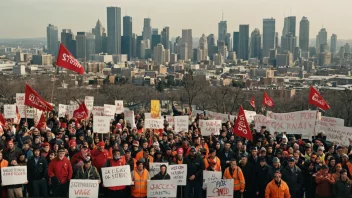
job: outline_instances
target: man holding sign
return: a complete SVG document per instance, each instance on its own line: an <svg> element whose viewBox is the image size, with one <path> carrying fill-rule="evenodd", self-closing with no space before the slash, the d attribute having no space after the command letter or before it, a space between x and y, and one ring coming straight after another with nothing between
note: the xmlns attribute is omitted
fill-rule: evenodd
<svg viewBox="0 0 352 198"><path fill-rule="evenodd" d="M132 172L132 180L134 183L134 184L131 188L131 194L133 198L146 198L147 196L147 180L149 180L149 172L144 168L144 164L142 160L138 160L136 164L137 168Z"/></svg>
<svg viewBox="0 0 352 198"><path fill-rule="evenodd" d="M226 179L233 179L234 183L234 187L233 192L234 190L233 197L236 198L243 198L243 194L245 187L245 179L242 171L237 165L236 159L232 158L234 159L231 159L230 167L226 168L224 174L223 178Z"/></svg>

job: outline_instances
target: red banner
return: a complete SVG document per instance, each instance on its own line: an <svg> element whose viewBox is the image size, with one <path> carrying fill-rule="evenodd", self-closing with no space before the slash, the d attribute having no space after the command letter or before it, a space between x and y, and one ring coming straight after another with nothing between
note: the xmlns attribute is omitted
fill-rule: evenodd
<svg viewBox="0 0 352 198"><path fill-rule="evenodd" d="M76 72L80 74L83 74L84 72L84 67L77 61L63 44L60 44L60 47L57 59L56 65Z"/></svg>
<svg viewBox="0 0 352 198"><path fill-rule="evenodd" d="M252 140L252 134L249 127L248 123L246 119L244 110L243 109L241 105L238 113L238 117L237 117L233 131L234 134L238 136L243 137L249 140Z"/></svg>
<svg viewBox="0 0 352 198"><path fill-rule="evenodd" d="M316 106L321 109L325 111L329 109L330 107L323 98L317 90L312 86L311 86L310 90L309 99L308 103Z"/></svg>
<svg viewBox="0 0 352 198"><path fill-rule="evenodd" d="M2 113L0 111L0 124L1 126L5 126L6 121Z"/></svg>
<svg viewBox="0 0 352 198"><path fill-rule="evenodd" d="M77 119L77 120L81 120L87 118L88 116L88 109L86 107L85 103L83 102L79 105L78 109L75 110L73 114L73 117Z"/></svg>
<svg viewBox="0 0 352 198"><path fill-rule="evenodd" d="M272 108L273 106L274 108L274 101L269 97L265 91L264 92L263 99L263 103L264 105Z"/></svg>
<svg viewBox="0 0 352 198"><path fill-rule="evenodd" d="M252 96L250 103L250 104L255 110L255 103L254 96Z"/></svg>
<svg viewBox="0 0 352 198"><path fill-rule="evenodd" d="M44 115L44 112L43 112L37 125L36 126L37 129L41 129L42 127L46 126L46 119Z"/></svg>
<svg viewBox="0 0 352 198"><path fill-rule="evenodd" d="M24 103L25 105L33 107L43 111L52 111L53 109L53 107L47 102L40 97L39 94L26 83L25 97L25 101ZM43 86L45 86L44 84Z"/></svg>

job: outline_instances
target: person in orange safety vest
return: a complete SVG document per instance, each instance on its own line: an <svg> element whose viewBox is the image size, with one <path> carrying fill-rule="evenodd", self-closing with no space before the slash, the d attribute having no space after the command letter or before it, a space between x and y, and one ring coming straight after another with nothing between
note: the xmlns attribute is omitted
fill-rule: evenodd
<svg viewBox="0 0 352 198"><path fill-rule="evenodd" d="M237 165L236 159L231 159L230 167L226 168L223 177L225 179L233 179L234 181L234 196L232 197L237 198L243 197L243 193L245 189L245 179L242 170Z"/></svg>
<svg viewBox="0 0 352 198"><path fill-rule="evenodd" d="M133 170L131 175L133 184L131 187L131 194L132 198L146 198L147 196L147 180L150 180L149 171L144 168L144 164L143 160L139 160L136 164L137 168L134 170Z"/></svg>
<svg viewBox="0 0 352 198"><path fill-rule="evenodd" d="M276 171L274 177L274 179L270 182L268 184L265 191L265 198L290 198L289 188L287 184L281 178L281 173L280 171Z"/></svg>

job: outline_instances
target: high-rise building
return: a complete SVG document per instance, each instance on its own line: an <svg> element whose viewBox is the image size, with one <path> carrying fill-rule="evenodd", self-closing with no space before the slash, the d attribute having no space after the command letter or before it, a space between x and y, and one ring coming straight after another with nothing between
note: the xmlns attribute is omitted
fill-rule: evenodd
<svg viewBox="0 0 352 198"><path fill-rule="evenodd" d="M208 51L208 55L211 60L213 59L213 55L215 52L214 53L215 45L215 38L214 34L211 34L207 36Z"/></svg>
<svg viewBox="0 0 352 198"><path fill-rule="evenodd" d="M199 41L199 49L202 51L200 52L199 50L199 53L201 54L200 58L201 56L201 60L197 59L199 61L203 60L207 60L208 52L208 48L207 37L203 34ZM198 57L199 59L199 56Z"/></svg>
<svg viewBox="0 0 352 198"><path fill-rule="evenodd" d="M261 35L259 29L255 28L255 29L251 34L251 41L250 46L251 44L250 51L250 57L252 58L256 58L261 59Z"/></svg>
<svg viewBox="0 0 352 198"><path fill-rule="evenodd" d="M293 53L296 46L296 36L295 38L291 32L290 32L288 33L284 36L281 37L281 49L282 53L284 51L291 51L289 52Z"/></svg>
<svg viewBox="0 0 352 198"><path fill-rule="evenodd" d="M320 53L321 45L327 44L327 32L325 28L322 28L319 32L316 38L316 45L317 53Z"/></svg>
<svg viewBox="0 0 352 198"><path fill-rule="evenodd" d="M86 51L87 47L87 33L85 32L77 32L76 41L76 58L86 60L84 59L88 58Z"/></svg>
<svg viewBox="0 0 352 198"><path fill-rule="evenodd" d="M273 18L269 18L271 19L263 19L263 57L268 57L271 49L275 49L275 19Z"/></svg>
<svg viewBox="0 0 352 198"><path fill-rule="evenodd" d="M159 44L161 44L161 35L155 34L152 35L151 49L155 50L154 49L154 47L155 47Z"/></svg>
<svg viewBox="0 0 352 198"><path fill-rule="evenodd" d="M141 48L142 42L140 41L143 41L143 37L141 36L136 36L136 53L138 54L136 54L138 58L141 58Z"/></svg>
<svg viewBox="0 0 352 198"><path fill-rule="evenodd" d="M239 54L239 59L248 60L249 56L249 25L240 25L239 28L239 51L238 56Z"/></svg>
<svg viewBox="0 0 352 198"><path fill-rule="evenodd" d="M121 45L121 50L122 54L127 54L128 58L128 60L131 60L133 55L132 56L133 52L132 35L133 34L132 27L132 17L128 16L124 16L123 19L123 35L121 39L122 44Z"/></svg>
<svg viewBox="0 0 352 198"><path fill-rule="evenodd" d="M292 36L295 37L296 37L296 16L289 16L284 19L284 26L283 30L282 35L285 35L289 33L292 33Z"/></svg>
<svg viewBox="0 0 352 198"><path fill-rule="evenodd" d="M225 41L225 39L227 32L227 21L220 21L218 24L218 40L221 41Z"/></svg>
<svg viewBox="0 0 352 198"><path fill-rule="evenodd" d="M225 39L225 45L226 45L228 50L231 51L232 51L233 47L232 48L231 34L232 33L227 33Z"/></svg>
<svg viewBox="0 0 352 198"><path fill-rule="evenodd" d="M158 29L159 28L152 28L152 35L158 35L159 34Z"/></svg>
<svg viewBox="0 0 352 198"><path fill-rule="evenodd" d="M165 62L165 51L163 46L160 42L158 45L153 48L154 59L153 59L156 64L164 64Z"/></svg>
<svg viewBox="0 0 352 198"><path fill-rule="evenodd" d="M165 63L169 63L170 61L170 50L169 49L165 49L164 54L165 55L164 58L165 58L164 61Z"/></svg>
<svg viewBox="0 0 352 198"><path fill-rule="evenodd" d="M279 46L279 36L277 31L275 34L275 48L278 48Z"/></svg>
<svg viewBox="0 0 352 198"><path fill-rule="evenodd" d="M170 32L169 27L164 27L162 31L161 32L161 36L162 42L161 42L163 45L165 49L170 49Z"/></svg>
<svg viewBox="0 0 352 198"><path fill-rule="evenodd" d="M76 42L75 37L71 30L72 29L62 29L61 36L61 42L70 52L75 58L76 56Z"/></svg>
<svg viewBox="0 0 352 198"><path fill-rule="evenodd" d="M344 58L345 52L345 46L341 46L339 52L339 56L340 58Z"/></svg>
<svg viewBox="0 0 352 198"><path fill-rule="evenodd" d="M143 33L142 31L143 40L151 40L152 30L151 23L151 19L149 18L145 18L144 20Z"/></svg>
<svg viewBox="0 0 352 198"><path fill-rule="evenodd" d="M238 56L239 50L239 41L240 37L239 36L239 32L233 32L233 52L234 50L237 54Z"/></svg>
<svg viewBox="0 0 352 198"><path fill-rule="evenodd" d="M147 42L148 41L143 40L141 41L140 42L140 57L141 59L145 59L146 57Z"/></svg>
<svg viewBox="0 0 352 198"><path fill-rule="evenodd" d="M96 49L95 43L96 45L95 36L95 35L91 33L87 33L86 42L86 56L87 60L90 56L90 55L94 55L96 53L95 49Z"/></svg>
<svg viewBox="0 0 352 198"><path fill-rule="evenodd" d="M132 34L132 53L131 58L133 58L137 57L137 38L136 34Z"/></svg>
<svg viewBox="0 0 352 198"><path fill-rule="evenodd" d="M107 34L108 32L107 39L107 52L110 54L121 54L121 8L117 7L107 7Z"/></svg>
<svg viewBox="0 0 352 198"><path fill-rule="evenodd" d="M226 46L224 41L219 41L218 39L217 43L218 49L218 54L219 54L224 58L222 59L226 60L228 56L228 51L227 46Z"/></svg>
<svg viewBox="0 0 352 198"><path fill-rule="evenodd" d="M345 53L350 54L351 52L351 47L348 42L347 44L346 42L345 47Z"/></svg>
<svg viewBox="0 0 352 198"><path fill-rule="evenodd" d="M182 43L180 46L180 59L182 60L186 60L186 62L189 58L188 57L188 48L187 43ZM192 54L192 51L191 52Z"/></svg>
<svg viewBox="0 0 352 198"><path fill-rule="evenodd" d="M103 49L103 42L106 36L105 32L105 28L102 25L99 19L98 20L96 24L95 28L92 28L92 32L95 36L95 52L97 53L101 53L106 51L106 49Z"/></svg>
<svg viewBox="0 0 352 198"><path fill-rule="evenodd" d="M299 46L302 52L308 52L309 44L309 28L310 24L308 18L304 16L300 22L299 39Z"/></svg>
<svg viewBox="0 0 352 198"><path fill-rule="evenodd" d="M192 33L192 29L183 29L182 32L182 43L187 44L187 51L188 55L187 57L188 59L192 59L193 54L193 50L192 48L193 44Z"/></svg>
<svg viewBox="0 0 352 198"><path fill-rule="evenodd" d="M334 54L337 52L337 36L336 34L332 34L331 39L330 47L330 51L333 55Z"/></svg>
<svg viewBox="0 0 352 198"><path fill-rule="evenodd" d="M52 56L57 56L59 46L58 31L58 27L51 24L49 24L47 28L47 45L48 53L54 55Z"/></svg>
<svg viewBox="0 0 352 198"><path fill-rule="evenodd" d="M132 17L130 16L124 16L123 19L123 36L128 36L132 37L133 32L132 29Z"/></svg>

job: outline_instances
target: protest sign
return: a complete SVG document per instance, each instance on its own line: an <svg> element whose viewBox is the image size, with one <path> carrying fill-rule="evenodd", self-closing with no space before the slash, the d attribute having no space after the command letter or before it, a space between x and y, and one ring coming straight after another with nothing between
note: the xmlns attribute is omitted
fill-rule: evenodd
<svg viewBox="0 0 352 198"><path fill-rule="evenodd" d="M204 169L203 174L203 188L205 189L207 187L207 183L214 181L216 181L221 180L222 176L222 172L210 171L205 171Z"/></svg>
<svg viewBox="0 0 352 198"><path fill-rule="evenodd" d="M38 110L32 107L28 107L27 105L25 116L26 114L26 117L30 119L34 119L34 118L36 114L35 112Z"/></svg>
<svg viewBox="0 0 352 198"><path fill-rule="evenodd" d="M2 181L2 185L6 186L9 185L19 184L23 184L27 182L27 166L11 166L9 167L2 167L1 169Z"/></svg>
<svg viewBox="0 0 352 198"><path fill-rule="evenodd" d="M207 198L224 198L226 197L231 198L233 197L233 193L234 183L233 179L221 179L217 181L212 181L208 183L207 184Z"/></svg>
<svg viewBox="0 0 352 198"><path fill-rule="evenodd" d="M221 120L199 120L199 126L201 130L201 134L204 136L210 136L212 132L213 133L216 135L219 135L219 131L221 128Z"/></svg>
<svg viewBox="0 0 352 198"><path fill-rule="evenodd" d="M169 116L171 115L167 116L166 115L166 120L168 123L170 128L174 127L174 116Z"/></svg>
<svg viewBox="0 0 352 198"><path fill-rule="evenodd" d="M233 123L234 123L236 118L237 118L237 115L230 115L230 122Z"/></svg>
<svg viewBox="0 0 352 198"><path fill-rule="evenodd" d="M132 185L131 184L132 182L131 177L130 166L128 165L124 165L126 166L119 166L102 168L102 175L103 183L105 187L120 186Z"/></svg>
<svg viewBox="0 0 352 198"><path fill-rule="evenodd" d="M66 113L67 115L69 111L69 105L59 104L59 108L58 117L65 117Z"/></svg>
<svg viewBox="0 0 352 198"><path fill-rule="evenodd" d="M268 120L266 116L262 115L258 115L260 114L256 115L252 118L254 118L254 123L255 125L254 130L255 128L258 132L260 130L262 126L266 126L267 124L267 120Z"/></svg>
<svg viewBox="0 0 352 198"><path fill-rule="evenodd" d="M88 111L92 111L94 104L94 97L92 96L85 96L85 100L84 100L86 107L88 110Z"/></svg>
<svg viewBox="0 0 352 198"><path fill-rule="evenodd" d="M246 119L247 119L247 122L250 123L254 121L254 116L257 114L255 113L257 112L253 111L244 110Z"/></svg>
<svg viewBox="0 0 352 198"><path fill-rule="evenodd" d="M186 185L187 175L187 165L185 164L178 164L174 165L169 165L167 171L169 174L171 178L177 185L181 185L182 186Z"/></svg>
<svg viewBox="0 0 352 198"><path fill-rule="evenodd" d="M135 127L136 127L135 120L134 111L132 111L124 109L124 117L126 121L126 122L130 123L132 128Z"/></svg>
<svg viewBox="0 0 352 198"><path fill-rule="evenodd" d="M108 116L111 118L109 119L114 119L115 115L116 107L115 105L104 104L104 116Z"/></svg>
<svg viewBox="0 0 352 198"><path fill-rule="evenodd" d="M16 118L16 104L5 104L4 107L4 116L6 119L15 118Z"/></svg>
<svg viewBox="0 0 352 198"><path fill-rule="evenodd" d="M93 116L104 116L104 107L102 106L93 106L92 112Z"/></svg>
<svg viewBox="0 0 352 198"><path fill-rule="evenodd" d="M24 105L25 97L25 93L16 93L16 105Z"/></svg>
<svg viewBox="0 0 352 198"><path fill-rule="evenodd" d="M329 131L328 130L329 127L340 126L344 126L344 120L342 119L331 117L329 117L321 116L320 120L318 120L316 121L315 132L317 133Z"/></svg>
<svg viewBox="0 0 352 198"><path fill-rule="evenodd" d="M69 105L68 106L68 112L69 118L72 118L73 116L74 111L78 108L78 107L80 107L75 104L71 104Z"/></svg>
<svg viewBox="0 0 352 198"><path fill-rule="evenodd" d="M156 129L163 129L164 127L163 123L164 123L163 119L145 119L145 128Z"/></svg>
<svg viewBox="0 0 352 198"><path fill-rule="evenodd" d="M22 118L25 118L26 116L26 106L24 105L19 105L15 104L17 105L18 112Z"/></svg>
<svg viewBox="0 0 352 198"><path fill-rule="evenodd" d="M206 114L210 120L221 120L221 123L227 123L225 122L229 121L229 115L227 114L223 114L210 111L206 111Z"/></svg>
<svg viewBox="0 0 352 198"><path fill-rule="evenodd" d="M160 118L160 101L158 100L151 100L151 118Z"/></svg>
<svg viewBox="0 0 352 198"><path fill-rule="evenodd" d="M168 167L168 163L167 162L165 163L149 163L149 174L150 178L151 178L160 172L160 166L162 165L166 165L166 167ZM168 168L167 169L168 171Z"/></svg>
<svg viewBox="0 0 352 198"><path fill-rule="evenodd" d="M189 117L187 116L176 116L174 117L175 129L176 133L183 131L186 132L188 131L189 123Z"/></svg>
<svg viewBox="0 0 352 198"><path fill-rule="evenodd" d="M115 100L116 112L116 114L120 114L124 112L123 100Z"/></svg>
<svg viewBox="0 0 352 198"><path fill-rule="evenodd" d="M147 183L147 197L151 197L155 198L162 197L170 198L172 197L176 197L177 193L177 185L171 180L148 180Z"/></svg>
<svg viewBox="0 0 352 198"><path fill-rule="evenodd" d="M350 145L350 138L352 141L352 127L334 126L329 126L325 132L326 137L327 135L327 140L332 141L330 142L335 142L337 145L346 146Z"/></svg>
<svg viewBox="0 0 352 198"><path fill-rule="evenodd" d="M88 198L97 198L99 195L99 187L98 180L90 180L86 179L86 180L85 180L74 179L70 180L69 194L69 198L83 198L81 197Z"/></svg>
<svg viewBox="0 0 352 198"><path fill-rule="evenodd" d="M110 117L106 116L93 116L93 129L94 131L92 132L101 133L109 133L110 131L110 119L111 121Z"/></svg>
<svg viewBox="0 0 352 198"><path fill-rule="evenodd" d="M144 113L145 120L146 119L150 119L151 117L151 113Z"/></svg>

